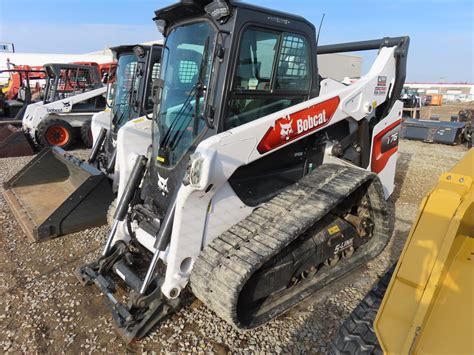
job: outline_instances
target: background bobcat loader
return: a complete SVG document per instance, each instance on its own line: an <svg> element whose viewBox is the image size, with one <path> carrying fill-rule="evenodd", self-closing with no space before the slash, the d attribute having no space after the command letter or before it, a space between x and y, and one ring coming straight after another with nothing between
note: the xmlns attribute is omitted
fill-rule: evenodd
<svg viewBox="0 0 474 355"><path fill-rule="evenodd" d="M473 310L474 290L474 149L471 149L461 161L449 172L442 174L436 187L425 197L420 206L418 214L397 265L388 272L356 308L345 322L331 345L332 354L386 353L391 354L474 354L474 342L471 335L474 334Z"/></svg>
<svg viewBox="0 0 474 355"><path fill-rule="evenodd" d="M130 46L132 45L120 46L111 48L118 65L117 80L111 91L112 100L111 109L93 115L91 128L94 144L91 154L88 160L89 164L93 164L106 173L113 177L115 169L115 150L118 130L129 121L152 113L153 105L151 92L153 80L157 78L159 73L162 45L153 45L149 46L141 45ZM144 155L151 141L151 130L149 136L143 139ZM146 119L141 117L139 123Z"/></svg>
<svg viewBox="0 0 474 355"><path fill-rule="evenodd" d="M93 114L105 108L105 97L106 87L101 82L97 68L93 66L70 64L46 64L44 67L47 77L43 100L27 105L22 122L22 129L18 129L12 126L3 127L0 136L4 138L0 143L0 157L20 156L13 151L9 154L2 153L3 149L10 151L9 142L14 140L20 152L20 145L43 146L58 146L64 148L68 148L78 134L87 142L90 137L89 128L85 123L90 120Z"/></svg>
<svg viewBox="0 0 474 355"><path fill-rule="evenodd" d="M156 104L152 129L152 145L145 156L136 152L133 144L139 144L139 133L149 128L128 123L118 131L117 160L120 166L120 181L114 221L100 259L76 269L76 277L86 285L95 284L105 296L118 330L126 342L143 337L154 325L177 308L185 296L184 289L189 283L194 294L221 317L240 329L254 328L281 314L304 298L350 272L382 251L391 235L385 199L393 190L402 102L398 100L405 78L408 36L317 47L315 26L300 17L234 1L201 1L182 1L156 12L155 23L165 38L160 75L154 86ZM351 85L319 78L316 54L371 50L379 50L370 72ZM124 291L118 299L114 294L120 286ZM196 74L186 74L193 68Z"/></svg>
<svg viewBox="0 0 474 355"><path fill-rule="evenodd" d="M112 109L96 113L92 119L92 128L95 144L88 162L82 161L56 147L45 149L11 179L4 184L5 197L26 234L36 242L106 223L107 212L115 194L107 177L120 176L113 173L119 167L115 165L115 143L118 129L131 119L151 113L153 106L151 99L152 80L158 76L161 54L161 46L152 46L123 46L112 48L118 62L116 81L112 90ZM139 140L141 148L140 152L144 155L151 142L151 130ZM144 117L132 123L134 125L150 125Z"/></svg>

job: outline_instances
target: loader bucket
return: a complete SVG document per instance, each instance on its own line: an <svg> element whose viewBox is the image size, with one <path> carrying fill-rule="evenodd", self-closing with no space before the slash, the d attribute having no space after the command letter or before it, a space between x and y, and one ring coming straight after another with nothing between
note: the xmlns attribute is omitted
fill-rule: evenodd
<svg viewBox="0 0 474 355"><path fill-rule="evenodd" d="M462 143L462 139L466 124L461 122L450 122L429 120L407 119L402 123L401 132L401 138L413 140L417 140L425 142L446 144L453 145Z"/></svg>
<svg viewBox="0 0 474 355"><path fill-rule="evenodd" d="M6 125L0 128L0 158L25 156L34 154L33 149L26 136L21 128L17 128L12 125Z"/></svg>
<svg viewBox="0 0 474 355"><path fill-rule="evenodd" d="M43 150L29 163L8 181L4 183L4 196L25 233L34 241L40 241L98 226L106 223L107 210L114 197L109 179L99 170L57 147L51 147Z"/></svg>

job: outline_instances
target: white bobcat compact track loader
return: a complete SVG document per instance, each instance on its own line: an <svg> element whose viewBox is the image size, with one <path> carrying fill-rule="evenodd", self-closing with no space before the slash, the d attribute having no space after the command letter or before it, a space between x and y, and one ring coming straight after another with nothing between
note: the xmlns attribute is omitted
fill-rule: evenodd
<svg viewBox="0 0 474 355"><path fill-rule="evenodd" d="M315 27L304 18L235 1L186 0L156 11L155 23L165 38L159 79L154 84L155 95L151 146L144 155L134 150L147 126L126 124L118 132L117 161L120 166L118 201L113 223L100 259L76 269L76 276L85 285L95 284L104 295L119 332L127 342L141 338L158 322L180 307L189 284L193 294L218 315L239 329L254 328L281 314L300 301L364 264L383 250L392 234L386 202L393 190L402 108L400 93L404 84L409 37L398 37L323 46L317 46ZM379 50L370 72L349 85L318 76L317 55L362 50ZM120 288L126 292L119 297L115 294Z"/></svg>

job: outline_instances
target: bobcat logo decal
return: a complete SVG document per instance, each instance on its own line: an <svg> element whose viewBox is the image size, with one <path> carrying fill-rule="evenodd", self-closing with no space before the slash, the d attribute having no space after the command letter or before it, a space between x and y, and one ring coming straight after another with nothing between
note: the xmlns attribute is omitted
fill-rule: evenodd
<svg viewBox="0 0 474 355"><path fill-rule="evenodd" d="M71 107L71 103L69 102L63 102L64 109L65 108L67 109Z"/></svg>
<svg viewBox="0 0 474 355"><path fill-rule="evenodd" d="M290 140L289 139L290 136L293 132L292 125L293 121L288 115L287 118L287 123L283 123L281 122L279 123L280 127L280 134L282 141Z"/></svg>
<svg viewBox="0 0 474 355"><path fill-rule="evenodd" d="M288 115L282 116L275 120L273 125L270 126L258 144L257 149L260 154L264 154L279 147L287 144L292 141L300 138L321 129L329 124L339 105L340 101L340 97L336 96L327 100L310 105Z"/></svg>
<svg viewBox="0 0 474 355"><path fill-rule="evenodd" d="M168 180L170 178L166 178L166 179L160 176L159 172L158 174L158 188L161 192L163 196L167 195L168 194L168 190L167 186Z"/></svg>

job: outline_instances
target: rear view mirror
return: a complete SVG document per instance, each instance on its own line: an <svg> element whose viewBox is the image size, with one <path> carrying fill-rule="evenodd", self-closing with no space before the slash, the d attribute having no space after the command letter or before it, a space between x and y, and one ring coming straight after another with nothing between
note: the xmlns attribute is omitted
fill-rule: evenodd
<svg viewBox="0 0 474 355"><path fill-rule="evenodd" d="M114 84L110 84L106 99L106 104L108 108L111 108L112 105L111 104L113 100L114 94L116 87L116 85Z"/></svg>

